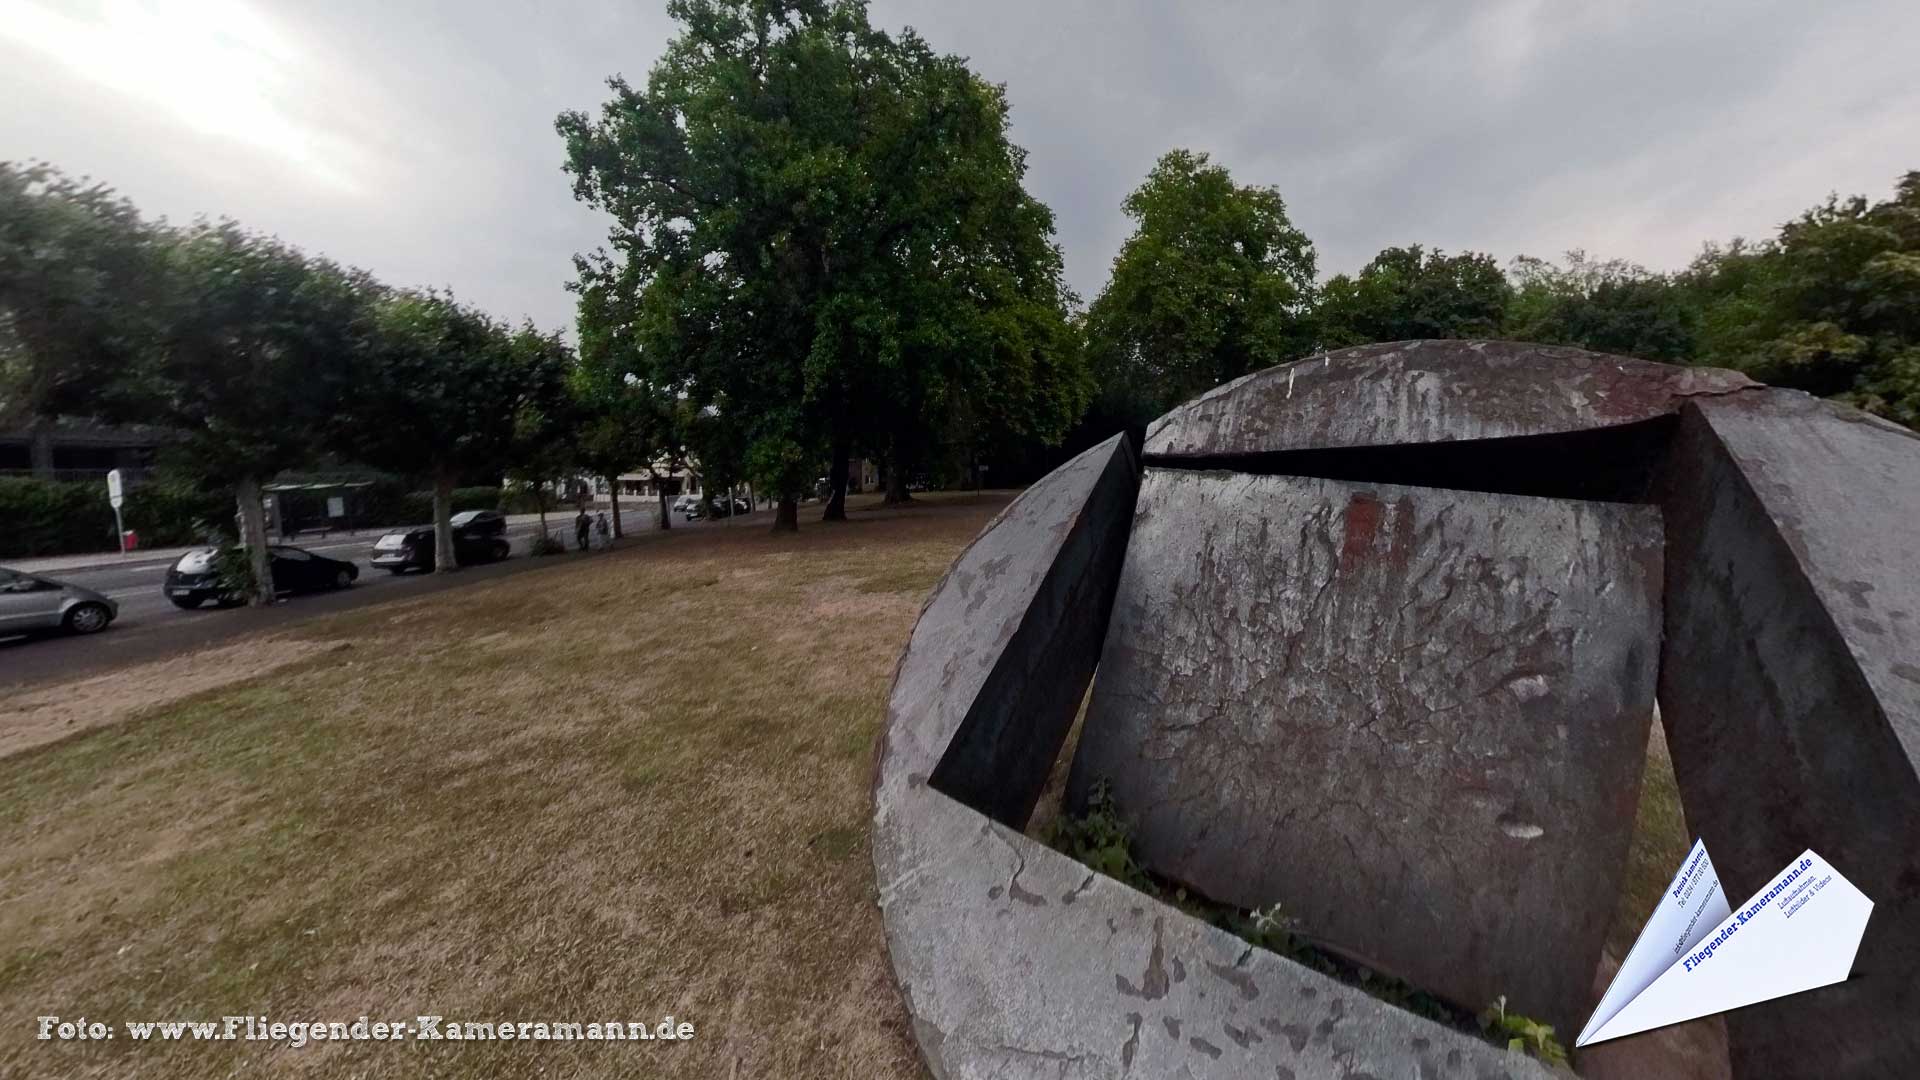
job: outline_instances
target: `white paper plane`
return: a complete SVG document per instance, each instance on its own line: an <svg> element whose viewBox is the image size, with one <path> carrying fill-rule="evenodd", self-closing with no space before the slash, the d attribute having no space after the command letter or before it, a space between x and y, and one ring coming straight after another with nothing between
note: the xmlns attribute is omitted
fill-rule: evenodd
<svg viewBox="0 0 1920 1080"><path fill-rule="evenodd" d="M1575 1044L1582 1047L1592 1040L1595 1033L1675 962L1729 917L1731 911L1703 842L1697 839L1626 957Z"/></svg>
<svg viewBox="0 0 1920 1080"><path fill-rule="evenodd" d="M1702 842L1696 842L1575 1045L1584 1046L1839 982L1848 976L1873 906L1871 901L1813 851L1805 851L1737 909L1729 908Z"/></svg>

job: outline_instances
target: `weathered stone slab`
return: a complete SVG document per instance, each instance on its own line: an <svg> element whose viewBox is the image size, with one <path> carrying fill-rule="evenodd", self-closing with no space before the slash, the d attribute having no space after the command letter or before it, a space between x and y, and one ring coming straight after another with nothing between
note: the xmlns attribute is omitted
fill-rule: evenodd
<svg viewBox="0 0 1920 1080"><path fill-rule="evenodd" d="M898 669L890 708L912 710L911 721L892 716L887 738L926 740L919 750L932 786L1003 822L1020 828L1030 814L1078 709L1098 655L1126 542L1138 471L1126 439L1117 436L1070 461L1016 499L961 555L929 598Z"/></svg>
<svg viewBox="0 0 1920 1080"><path fill-rule="evenodd" d="M1660 621L1661 525L1655 508L1294 478L1150 469L1143 480L1120 586L1068 794L1079 801L1096 779L1109 779L1147 865L1212 897L1252 909L1278 901L1328 946L1475 1009L1505 993L1517 1009L1574 1032L1586 1016L1594 973L1630 839L1652 707Z"/></svg>
<svg viewBox="0 0 1920 1080"><path fill-rule="evenodd" d="M1099 648L1136 483L1124 445L1115 440L1082 456L1030 489L964 553L930 598L897 670L876 770L873 853L890 958L930 1071L938 1078L1174 1077L1318 1080L1352 1076L1538 1080L1553 1075L1536 1062L1413 1016L1232 937L1103 877L993 820L959 798L1021 819L1049 765L1057 754L1058 699L1081 694ZM997 773L1006 779L1007 794L988 782Z"/></svg>
<svg viewBox="0 0 1920 1080"><path fill-rule="evenodd" d="M1367 447L1537 436L1622 426L1669 416L1687 401L1758 385L1737 372L1706 368L1684 368L1576 349L1499 341L1411 341L1350 348L1260 371L1223 385L1171 411L1148 428L1143 451L1147 457L1219 457L1322 448Z"/></svg>
<svg viewBox="0 0 1920 1080"><path fill-rule="evenodd" d="M1738 1010L1726 1017L1735 1073L1740 1076L1886 1076L1911 1074L1920 1058L1920 645L1920 436L1849 409L1790 391L1763 390L1687 408L1674 444L1666 497L1669 578L1660 687L1666 731L1687 818L1706 840L1729 896L1754 892L1795 852L1811 845L1876 904L1850 981Z"/></svg>

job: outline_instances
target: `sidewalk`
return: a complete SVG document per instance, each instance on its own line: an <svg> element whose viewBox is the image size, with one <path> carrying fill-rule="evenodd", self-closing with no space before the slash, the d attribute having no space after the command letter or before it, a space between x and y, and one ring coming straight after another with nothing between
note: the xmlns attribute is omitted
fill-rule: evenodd
<svg viewBox="0 0 1920 1080"><path fill-rule="evenodd" d="M87 570L103 568L128 568L172 562L195 547L144 548L124 554L110 552L0 560L0 566L27 574L53 574L64 571Z"/></svg>
<svg viewBox="0 0 1920 1080"><path fill-rule="evenodd" d="M130 568L171 563L187 552L206 546L197 544L187 546L138 549L123 555L112 551L6 560L0 560L0 566L23 573L52 575L58 573L113 568ZM370 545L384 533L403 526L367 526L349 532L342 530L322 535L310 533L274 541L322 551L343 546ZM507 514L508 529L520 526L537 526L539 514ZM559 535L563 524L570 531L572 519L571 512L563 518L551 510L548 515L549 531Z"/></svg>

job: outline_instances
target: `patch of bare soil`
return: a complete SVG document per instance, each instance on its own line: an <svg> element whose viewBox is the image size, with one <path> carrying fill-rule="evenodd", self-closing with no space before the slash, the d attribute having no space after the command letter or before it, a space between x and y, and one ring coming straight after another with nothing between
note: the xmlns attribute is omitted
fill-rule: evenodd
<svg viewBox="0 0 1920 1080"><path fill-rule="evenodd" d="M92 729L119 723L145 710L158 709L198 694L255 678L318 654L349 647L348 642L275 637L233 644L151 662L65 684L44 687L12 695L0 702L0 758Z"/></svg>

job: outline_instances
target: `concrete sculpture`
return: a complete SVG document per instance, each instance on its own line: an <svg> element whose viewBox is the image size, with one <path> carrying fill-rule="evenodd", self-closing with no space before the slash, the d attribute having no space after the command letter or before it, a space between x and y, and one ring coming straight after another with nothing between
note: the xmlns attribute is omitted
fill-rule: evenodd
<svg viewBox="0 0 1920 1080"><path fill-rule="evenodd" d="M1729 1017L1730 1068L1737 1076L1787 1075L1797 1059L1872 1073L1914 1060L1920 881L1920 437L1846 409L1721 372L1502 342L1408 342L1336 352L1247 376L1175 410L1149 428L1140 457L1119 437L1084 453L1021 495L961 556L929 599L896 674L875 780L874 861L892 963L928 1063L937 1077L1548 1076L1548 1067L1260 949L1085 867L1021 833L1085 699L1087 715L1071 759L1070 806L1104 780L1135 830L1138 859L1162 881L1244 909L1280 902L1324 949L1472 1010L1505 993L1570 1035L1593 1005L1601 939L1617 898L1657 682L1687 818L1709 840L1728 890L1742 895L1787 854L1814 842L1879 904L1853 981L1794 1001L1760 1005Z"/></svg>

